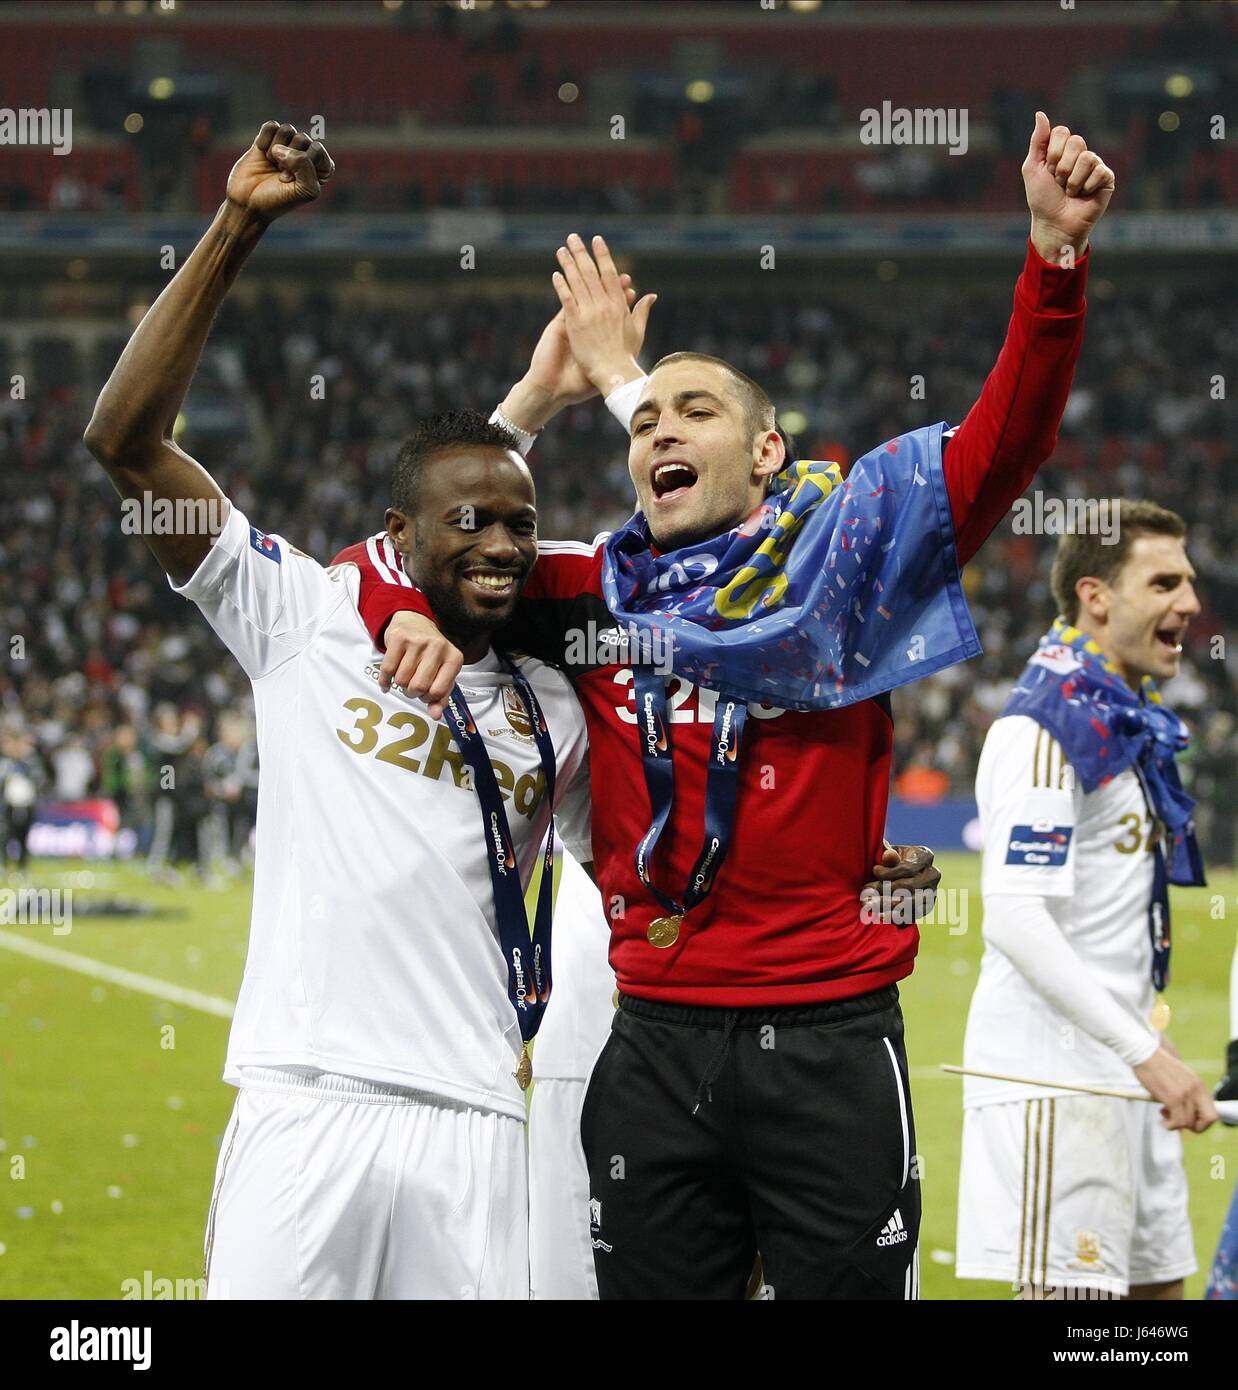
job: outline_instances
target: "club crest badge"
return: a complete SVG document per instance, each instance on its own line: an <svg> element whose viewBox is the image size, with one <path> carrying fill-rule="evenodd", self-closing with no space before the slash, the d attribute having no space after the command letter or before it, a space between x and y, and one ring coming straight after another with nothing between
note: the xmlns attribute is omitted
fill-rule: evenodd
<svg viewBox="0 0 1238 1390"><path fill-rule="evenodd" d="M518 736L532 739L532 727L529 715L514 686L503 686L502 691L503 709L508 723Z"/></svg>

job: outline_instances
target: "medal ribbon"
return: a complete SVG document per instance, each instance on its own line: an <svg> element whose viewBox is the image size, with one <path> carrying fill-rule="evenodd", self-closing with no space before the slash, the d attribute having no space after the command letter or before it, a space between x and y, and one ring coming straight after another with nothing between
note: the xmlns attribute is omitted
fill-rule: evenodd
<svg viewBox="0 0 1238 1390"><path fill-rule="evenodd" d="M1171 940L1167 866L1162 843L1167 832L1163 821L1156 815L1150 790L1139 762L1131 764L1138 779L1155 826L1153 849L1154 860L1153 885L1148 911L1149 934L1152 948L1151 979L1159 995L1169 983Z"/></svg>
<svg viewBox="0 0 1238 1390"><path fill-rule="evenodd" d="M555 758L552 741L533 690L524 675L505 657L500 658L514 681L529 717L546 781L546 795L552 812L531 936L513 840L488 751L458 684L446 703L449 723L462 756L471 771L481 810L501 947L507 963L509 997L515 1010L523 1042L529 1042L536 1035L551 992L551 927L553 883Z"/></svg>
<svg viewBox="0 0 1238 1390"><path fill-rule="evenodd" d="M669 914L681 917L706 897L729 849L738 791L739 755L748 711L746 703L719 697L714 718L706 787L704 840L681 903L663 893L652 881L650 865L656 845L669 819L674 800L674 776L665 679L647 667L633 667L638 737L652 813L651 825L637 845L635 853L636 870L644 886Z"/></svg>

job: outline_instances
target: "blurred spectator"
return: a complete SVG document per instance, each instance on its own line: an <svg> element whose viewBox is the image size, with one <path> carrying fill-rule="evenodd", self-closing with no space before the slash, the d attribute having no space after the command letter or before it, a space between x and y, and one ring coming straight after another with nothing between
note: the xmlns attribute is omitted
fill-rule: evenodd
<svg viewBox="0 0 1238 1390"><path fill-rule="evenodd" d="M152 771L148 755L140 746L138 732L132 724L124 723L118 726L104 743L101 760L99 787L100 793L116 803L122 827L134 831L139 855L148 852L153 832L151 787Z"/></svg>
<svg viewBox="0 0 1238 1390"><path fill-rule="evenodd" d="M33 740L25 734L10 732L0 735L0 810L3 814L3 855L6 865L15 864L19 872L24 870L28 859L27 843L43 778L43 774Z"/></svg>
<svg viewBox="0 0 1238 1390"><path fill-rule="evenodd" d="M88 208L90 191L86 183L72 172L68 171L53 179L49 195L49 206L51 210L61 212L75 212Z"/></svg>
<svg viewBox="0 0 1238 1390"><path fill-rule="evenodd" d="M155 709L155 724L149 735L152 762L156 764L156 789L149 863L153 873L166 874L172 864L200 862L198 829L206 810L201 760L207 745L201 734L201 721L193 711L183 713L171 702L163 702Z"/></svg>
<svg viewBox="0 0 1238 1390"><path fill-rule="evenodd" d="M210 862L229 873L234 873L248 853L250 835L256 814L257 770L257 745L245 719L231 712L219 720L219 739L207 750L203 760L204 793L209 806Z"/></svg>
<svg viewBox="0 0 1238 1390"><path fill-rule="evenodd" d="M94 762L83 738L72 733L52 752L50 758L54 779L54 794L59 801L74 801L84 799L93 785L95 774Z"/></svg>

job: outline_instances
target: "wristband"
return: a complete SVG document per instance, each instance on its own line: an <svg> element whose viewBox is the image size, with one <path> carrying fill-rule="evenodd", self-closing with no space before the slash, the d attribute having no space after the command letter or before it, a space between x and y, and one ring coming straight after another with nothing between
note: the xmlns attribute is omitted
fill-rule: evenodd
<svg viewBox="0 0 1238 1390"><path fill-rule="evenodd" d="M604 398L606 407L630 435L632 418L648 379L646 375L619 386Z"/></svg>
<svg viewBox="0 0 1238 1390"><path fill-rule="evenodd" d="M537 436L536 432L531 433L521 428L502 413L501 409L496 408L490 418L490 423L496 424L510 432L516 438L518 451L523 458L527 456Z"/></svg>

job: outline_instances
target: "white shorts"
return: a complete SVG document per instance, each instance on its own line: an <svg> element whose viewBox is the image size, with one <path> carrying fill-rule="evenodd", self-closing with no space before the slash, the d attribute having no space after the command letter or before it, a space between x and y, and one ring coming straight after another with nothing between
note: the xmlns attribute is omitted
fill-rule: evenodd
<svg viewBox="0 0 1238 1390"><path fill-rule="evenodd" d="M208 1299L528 1299L528 1208L524 1125L520 1120L448 1100L338 1076L247 1068L218 1160L205 1244Z"/></svg>
<svg viewBox="0 0 1238 1390"><path fill-rule="evenodd" d="M547 1078L538 1080L534 1088L529 1120L530 1212L530 1263L532 1294L534 1299L593 1300L598 1299L589 1216L589 1180L580 1134L581 1111L588 1082L584 1080Z"/></svg>
<svg viewBox="0 0 1238 1390"><path fill-rule="evenodd" d="M1196 1271L1180 1134L1163 1129L1158 1105L1079 1095L985 1105L965 1110L962 1152L955 1273L957 1277L1000 1280L1018 1287L1092 1288L1115 1294L1128 1294L1130 1286L1174 1281Z"/></svg>

